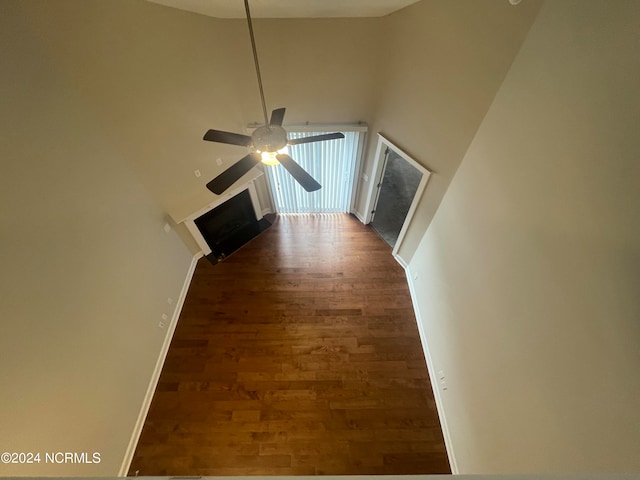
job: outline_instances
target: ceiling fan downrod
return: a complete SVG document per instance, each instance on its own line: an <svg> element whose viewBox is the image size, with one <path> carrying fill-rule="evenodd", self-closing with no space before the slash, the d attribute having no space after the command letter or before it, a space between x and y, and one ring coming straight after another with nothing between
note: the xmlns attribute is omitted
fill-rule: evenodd
<svg viewBox="0 0 640 480"><path fill-rule="evenodd" d="M264 118L264 123L267 128L269 128L269 123L263 88L260 71L257 52L254 35L251 18L249 4L248 0L244 0L245 7L252 48L258 83L262 106Z"/></svg>
<svg viewBox="0 0 640 480"><path fill-rule="evenodd" d="M322 186L298 164L287 152L284 148L288 146L344 138L344 134L339 132L304 137L293 139L288 138L287 132L282 126L285 113L285 107L274 109L269 120L267 112L265 99L259 65L248 0L244 0L247 19L262 106L264 117L264 125L257 128L249 135L211 129L205 133L203 140L240 146L248 148L250 152L225 170L207 184L207 189L219 196L250 170L261 162L270 165L280 164L308 192L319 190Z"/></svg>

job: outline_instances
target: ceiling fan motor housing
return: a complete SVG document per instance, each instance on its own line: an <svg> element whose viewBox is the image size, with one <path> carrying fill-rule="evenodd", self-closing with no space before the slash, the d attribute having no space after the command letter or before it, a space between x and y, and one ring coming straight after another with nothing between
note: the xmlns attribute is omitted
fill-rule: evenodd
<svg viewBox="0 0 640 480"><path fill-rule="evenodd" d="M263 126L256 129L251 136L254 149L259 152L275 152L283 148L287 145L287 133L285 129L279 126L270 125L272 126Z"/></svg>

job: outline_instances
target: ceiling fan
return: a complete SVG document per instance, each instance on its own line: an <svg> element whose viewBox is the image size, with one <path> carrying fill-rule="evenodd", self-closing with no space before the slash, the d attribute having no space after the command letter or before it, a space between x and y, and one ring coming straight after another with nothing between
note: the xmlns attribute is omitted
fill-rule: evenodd
<svg viewBox="0 0 640 480"><path fill-rule="evenodd" d="M286 151L286 146L343 138L343 133L332 133L293 139L289 139L286 131L282 126L286 108L279 108L272 111L270 119L268 119L253 30L248 0L244 0L246 13L264 118L264 125L256 128L250 136L242 134L209 129L204 136L202 140L241 146L249 148L251 152L236 162L206 185L209 190L219 195L225 191L235 182L252 168L261 162L268 165L274 165L281 164L307 192L319 190L322 186L298 164Z"/></svg>

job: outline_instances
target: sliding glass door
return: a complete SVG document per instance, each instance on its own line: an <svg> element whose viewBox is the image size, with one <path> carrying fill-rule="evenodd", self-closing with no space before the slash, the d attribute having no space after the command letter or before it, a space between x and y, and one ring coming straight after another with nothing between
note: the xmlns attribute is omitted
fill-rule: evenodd
<svg viewBox="0 0 640 480"><path fill-rule="evenodd" d="M266 168L276 213L349 213L353 195L355 172L357 167L359 150L364 131L343 131L345 138L341 139L288 146L288 153L305 170L322 185L322 189L310 193L305 191L281 165ZM297 131L288 129L289 138L299 138L328 132Z"/></svg>

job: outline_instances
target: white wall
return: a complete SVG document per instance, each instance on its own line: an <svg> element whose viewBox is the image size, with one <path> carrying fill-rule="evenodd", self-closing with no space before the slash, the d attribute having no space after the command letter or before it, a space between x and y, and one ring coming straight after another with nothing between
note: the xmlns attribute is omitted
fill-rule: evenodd
<svg viewBox="0 0 640 480"><path fill-rule="evenodd" d="M532 23L541 4L540 0L527 0L516 7L511 6L507 0L424 0L386 17L376 36L381 40L379 62L375 70L376 92L370 132L379 132L433 173L398 254L407 263L411 258L468 147ZM365 171L371 171L377 135L370 135ZM365 200L362 194L368 189L361 189L357 210L363 213Z"/></svg>
<svg viewBox="0 0 640 480"><path fill-rule="evenodd" d="M163 232L164 215L127 165L130 154L112 143L95 110L89 107L50 52L49 40L21 10L24 2L4 1L0 3L0 95L2 106L0 110L0 293L0 452L41 452L41 464L23 465L0 464L0 476L117 475L167 330L157 328L163 311L170 319L191 263L191 256L174 231ZM102 463L90 465L45 465L44 452L100 452ZM174 299L174 305L167 304L168 296Z"/></svg>
<svg viewBox="0 0 640 480"><path fill-rule="evenodd" d="M640 182L640 97L637 90L640 83L640 5L636 0L595 1L546 1L472 143L410 265L410 275L419 274L414 286L419 301L417 306L435 371L443 370L449 388L440 393L460 473L621 472L640 471L640 296Z"/></svg>

